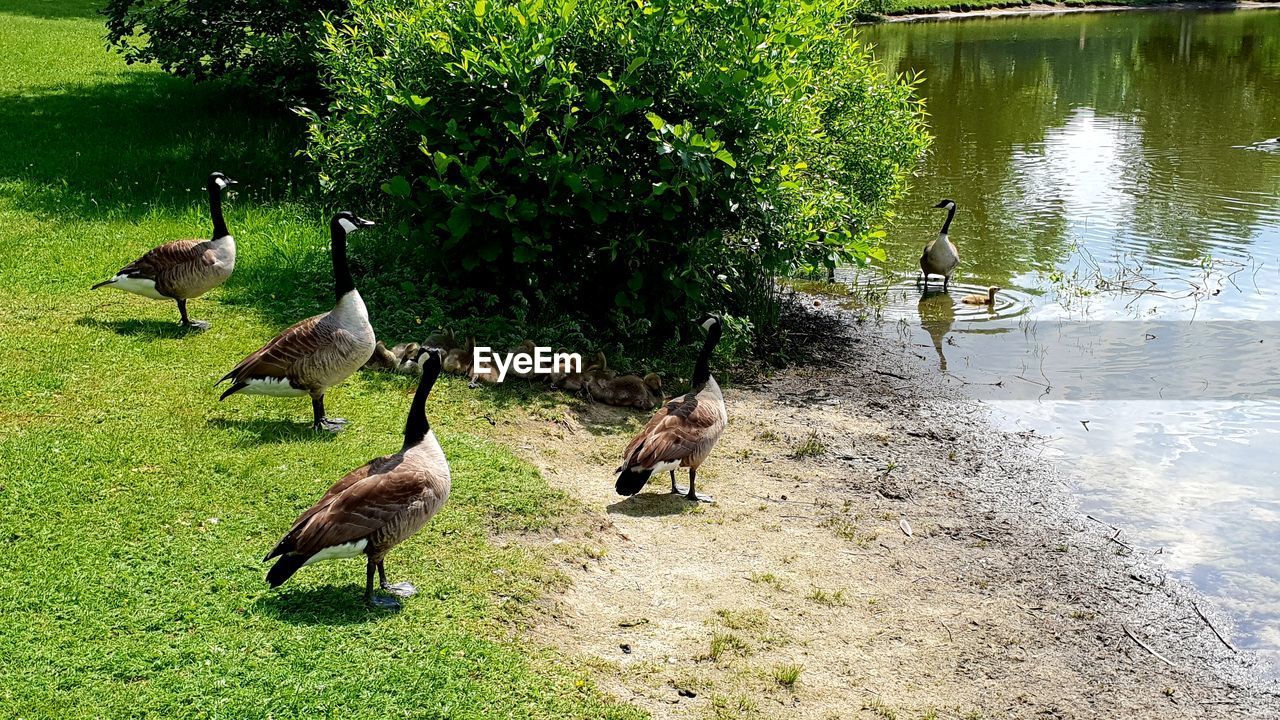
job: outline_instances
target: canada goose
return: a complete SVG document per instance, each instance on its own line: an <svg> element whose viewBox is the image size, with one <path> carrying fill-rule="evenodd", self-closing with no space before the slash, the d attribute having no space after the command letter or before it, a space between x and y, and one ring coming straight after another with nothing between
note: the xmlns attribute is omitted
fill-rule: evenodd
<svg viewBox="0 0 1280 720"><path fill-rule="evenodd" d="M944 292L948 290L950 277L959 263L958 249L948 238L949 227L956 213L956 203L949 199L944 199L933 207L948 210L948 215L937 238L929 242L925 247L920 260L920 266L925 288L927 289L929 275L940 275L944 277Z"/></svg>
<svg viewBox="0 0 1280 720"><path fill-rule="evenodd" d="M302 567L319 561L367 555L365 602L378 608L397 609L401 606L396 598L373 595L375 569L382 589L393 596L410 597L418 591L409 583L388 584L383 561L389 551L419 531L445 503L451 490L450 466L429 424L424 411L425 402L441 370L441 353L437 350L422 349L423 374L411 404L405 426L403 446L399 452L374 459L333 484L321 500L300 515L289 531L263 560L279 558L265 577L272 588L278 587Z"/></svg>
<svg viewBox="0 0 1280 720"><path fill-rule="evenodd" d="M696 494L696 471L711 451L727 423L727 414L720 388L709 370L709 359L721 336L721 320L711 315L701 324L709 332L694 369L690 392L667 402L625 449L623 462L617 470L615 489L619 495L629 496L640 493L654 472L670 471L672 494L685 494L686 499L710 502L712 498ZM675 484L675 469L688 466L690 482L687 494Z"/></svg>
<svg viewBox="0 0 1280 720"><path fill-rule="evenodd" d="M187 300L198 297L224 283L233 273L236 257L236 244L226 225L221 209L221 191L237 182L215 171L206 180L213 230L212 239L205 241L187 239L174 241L158 246L124 267L111 279L93 285L91 289L110 287L157 300L170 299L176 301L183 326L201 330L210 328L210 322L190 319L187 313Z"/></svg>
<svg viewBox="0 0 1280 720"><path fill-rule="evenodd" d="M590 382L595 378L611 379L616 375L613 371L608 369L607 360L603 352L598 351L591 364L577 372L554 371L548 377L553 388L560 389L569 392L579 392L587 388ZM557 352L562 354L568 351L561 347Z"/></svg>
<svg viewBox="0 0 1280 720"><path fill-rule="evenodd" d="M415 342L401 343L394 346L391 351L396 360L397 364L406 359L412 360L416 355L421 346Z"/></svg>
<svg viewBox="0 0 1280 720"><path fill-rule="evenodd" d="M630 375L613 378L592 378L588 383L587 388L593 400L606 404L623 407L630 407L642 410L649 410L662 403L661 380L657 374L649 373L644 378L634 375Z"/></svg>
<svg viewBox="0 0 1280 720"><path fill-rule="evenodd" d="M382 369L391 370L396 368L399 364L400 360L393 351L386 348L384 342L380 340L376 342L373 353L363 367L367 369Z"/></svg>
<svg viewBox="0 0 1280 720"><path fill-rule="evenodd" d="M398 345L392 350L392 354L398 359L392 370L399 374L412 376L421 375L422 369L416 359L422 346L414 341L402 346Z"/></svg>
<svg viewBox="0 0 1280 720"><path fill-rule="evenodd" d="M448 329L431 335L424 341L423 345L427 347L438 348L447 353L449 351L459 347L453 329Z"/></svg>
<svg viewBox="0 0 1280 720"><path fill-rule="evenodd" d="M323 401L326 390L346 378L367 362L376 347L374 335L365 304L355 286L348 266L346 240L349 232L375 224L344 210L331 220L331 245L336 304L331 311L303 320L282 332L261 348L247 357L216 384L231 380L233 385L221 395L220 400L239 392L276 396L311 396L313 409L313 428L337 432L347 423L341 418L326 418Z"/></svg>
<svg viewBox="0 0 1280 720"><path fill-rule="evenodd" d="M538 373L534 367L536 348L535 343L530 340L526 340L515 348L511 349L512 357L512 364L508 374L522 379L531 380L539 379L543 374ZM515 358L527 357L528 359L530 370L526 372L520 372L515 369Z"/></svg>
<svg viewBox="0 0 1280 720"><path fill-rule="evenodd" d="M961 298L962 303L973 305L979 305L994 306L995 302L995 295L1001 288L994 286L988 288L987 295L975 294L967 295Z"/></svg>
<svg viewBox="0 0 1280 720"><path fill-rule="evenodd" d="M449 350L444 357L442 366L444 371L454 374L469 375L473 361L474 353L474 339L470 338L466 345Z"/></svg>

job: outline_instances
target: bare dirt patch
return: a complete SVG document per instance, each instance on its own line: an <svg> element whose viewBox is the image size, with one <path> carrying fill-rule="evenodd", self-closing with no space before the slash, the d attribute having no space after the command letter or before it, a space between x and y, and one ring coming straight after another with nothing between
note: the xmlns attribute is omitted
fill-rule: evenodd
<svg viewBox="0 0 1280 720"><path fill-rule="evenodd" d="M544 410L494 429L540 467L550 482L583 502L591 513L579 529L564 528L560 557L571 584L551 596L530 633L588 666L607 692L664 718L1280 717L1280 696L1252 674L1249 658L1229 650L1195 609L1196 597L1166 578L1152 555L1127 543L1122 534L1075 512L1061 476L1035 459L1036 438L993 431L982 408L919 370L902 346L878 337L862 337L824 365L790 371L764 384L727 390L730 426L699 475L699 489L717 497L714 505L695 505L667 494L668 478L655 478L645 493L628 500L614 495L611 470L645 415L589 403ZM1201 601L1199 605L1222 631L1227 624Z"/></svg>

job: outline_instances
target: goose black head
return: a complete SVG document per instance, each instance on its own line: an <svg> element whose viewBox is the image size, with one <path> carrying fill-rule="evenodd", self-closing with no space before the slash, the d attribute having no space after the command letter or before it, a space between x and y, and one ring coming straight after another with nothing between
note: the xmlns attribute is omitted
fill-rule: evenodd
<svg viewBox="0 0 1280 720"><path fill-rule="evenodd" d="M215 189L222 190L234 185L238 184L238 182L228 177L223 173L215 171L208 176L207 184L210 189Z"/></svg>
<svg viewBox="0 0 1280 720"><path fill-rule="evenodd" d="M348 233L352 232L358 229L376 225L373 221L362 218L349 211L344 210L336 214L332 220L332 224L339 225Z"/></svg>
<svg viewBox="0 0 1280 720"><path fill-rule="evenodd" d="M948 209L953 208L957 205L953 200L949 199L943 199L937 204L933 207L940 209Z"/></svg>
<svg viewBox="0 0 1280 720"><path fill-rule="evenodd" d="M698 324L702 326L704 330L711 331L713 327L717 327L721 324L721 320L718 316L711 314L705 314L698 320Z"/></svg>

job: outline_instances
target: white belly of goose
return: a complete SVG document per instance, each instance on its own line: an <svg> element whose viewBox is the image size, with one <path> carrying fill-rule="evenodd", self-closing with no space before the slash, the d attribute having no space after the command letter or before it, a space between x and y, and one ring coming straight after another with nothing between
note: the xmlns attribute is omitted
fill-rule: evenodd
<svg viewBox="0 0 1280 720"><path fill-rule="evenodd" d="M360 540L326 548L314 554L305 562L304 566L323 561L356 557L363 553L368 544L368 539L360 539Z"/></svg>
<svg viewBox="0 0 1280 720"><path fill-rule="evenodd" d="M248 394L287 397L306 395L308 391L293 387L287 378L255 378L247 381L247 386L242 392Z"/></svg>
<svg viewBox="0 0 1280 720"><path fill-rule="evenodd" d="M141 278L131 278L124 275L117 275L108 286L153 299L162 300L167 298L156 290L155 283L153 280Z"/></svg>

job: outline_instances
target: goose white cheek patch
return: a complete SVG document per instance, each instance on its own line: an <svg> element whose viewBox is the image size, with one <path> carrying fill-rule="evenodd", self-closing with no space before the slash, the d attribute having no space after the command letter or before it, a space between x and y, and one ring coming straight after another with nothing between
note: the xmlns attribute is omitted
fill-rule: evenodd
<svg viewBox="0 0 1280 720"><path fill-rule="evenodd" d="M344 217L338 220L340 225L347 233L353 232L358 228L354 223Z"/></svg>

